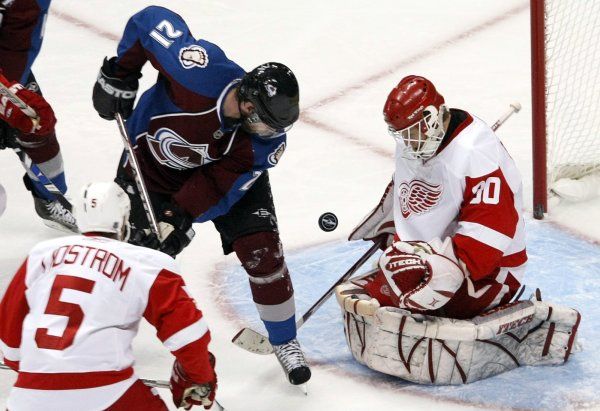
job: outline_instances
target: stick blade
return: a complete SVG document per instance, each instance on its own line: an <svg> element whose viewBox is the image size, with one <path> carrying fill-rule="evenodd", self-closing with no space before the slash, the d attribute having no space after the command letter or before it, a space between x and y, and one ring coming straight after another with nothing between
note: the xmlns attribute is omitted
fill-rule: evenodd
<svg viewBox="0 0 600 411"><path fill-rule="evenodd" d="M252 353L264 355L268 355L273 353L273 348L268 339L268 338L253 330L249 328L244 328L233 337L232 342L239 347L243 349Z"/></svg>

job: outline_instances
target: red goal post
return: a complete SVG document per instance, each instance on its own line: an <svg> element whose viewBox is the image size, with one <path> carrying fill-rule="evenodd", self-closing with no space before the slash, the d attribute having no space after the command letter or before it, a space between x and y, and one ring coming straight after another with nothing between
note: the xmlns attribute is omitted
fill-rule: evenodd
<svg viewBox="0 0 600 411"><path fill-rule="evenodd" d="M570 182L600 171L600 1L530 0L531 24L532 119L533 179L533 205L534 217L540 219L548 209L548 195L553 186L560 180L563 187Z"/></svg>

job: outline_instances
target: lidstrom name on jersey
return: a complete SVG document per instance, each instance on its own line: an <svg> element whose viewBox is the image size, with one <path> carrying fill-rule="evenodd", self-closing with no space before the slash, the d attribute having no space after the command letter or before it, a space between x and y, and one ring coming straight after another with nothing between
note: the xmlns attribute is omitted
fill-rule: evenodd
<svg viewBox="0 0 600 411"><path fill-rule="evenodd" d="M152 135L147 136L148 145L153 155L158 162L174 169L182 170L196 168L216 160L210 157L208 153L209 144L192 144L171 129L167 128L161 128Z"/></svg>
<svg viewBox="0 0 600 411"><path fill-rule="evenodd" d="M410 217L413 214L422 214L428 211L434 207L439 203L443 191L441 185L435 185L419 180L413 180L409 182L403 182L399 185L397 194L400 200L400 208L402 216L406 219Z"/></svg>
<svg viewBox="0 0 600 411"><path fill-rule="evenodd" d="M118 285L121 292L126 283L131 270L131 267L125 265L124 261L118 256L107 250L86 245L66 245L55 249L52 253L52 259L47 264L42 261L41 265L44 270L48 270L61 265L67 265L76 264L94 270L103 275L109 278Z"/></svg>

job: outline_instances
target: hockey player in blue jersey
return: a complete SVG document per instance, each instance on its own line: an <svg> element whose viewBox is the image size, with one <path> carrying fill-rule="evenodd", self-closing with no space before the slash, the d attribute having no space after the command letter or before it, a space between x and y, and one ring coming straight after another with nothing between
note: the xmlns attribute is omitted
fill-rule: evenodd
<svg viewBox="0 0 600 411"><path fill-rule="evenodd" d="M0 101L0 150L7 148L20 148L32 159L36 166L29 170L23 178L26 187L32 194L36 211L46 224L52 227L76 231L75 221L70 212L64 208L44 186L47 176L63 194L67 189L62 156L53 125L35 130L22 130L10 124L10 120L3 115L10 112L5 109L6 101ZM7 79L4 83L23 94L31 92L41 94L40 90L31 68L41 48L44 26L51 0L0 0L0 73ZM39 168L43 175L35 168Z"/></svg>
<svg viewBox="0 0 600 411"><path fill-rule="evenodd" d="M296 79L291 70L281 63L266 63L247 73L235 63L215 44L194 38L182 17L167 9L153 5L132 16L126 26L115 57L104 60L93 93L93 103L100 116L110 120L118 113L128 119L126 125L157 216L162 243L148 233L148 225L126 156L122 161L115 181L130 194L132 203L131 224L133 242L159 249L170 255L177 255L193 238L192 222L212 221L221 236L224 254L235 252L248 274L253 298L277 357L292 384L302 384L310 378L310 371L296 337L294 296L291 279L284 260L267 170L277 164L286 147L286 132L299 117L299 91ZM134 109L141 69L148 60L159 73L157 82L142 95Z"/></svg>

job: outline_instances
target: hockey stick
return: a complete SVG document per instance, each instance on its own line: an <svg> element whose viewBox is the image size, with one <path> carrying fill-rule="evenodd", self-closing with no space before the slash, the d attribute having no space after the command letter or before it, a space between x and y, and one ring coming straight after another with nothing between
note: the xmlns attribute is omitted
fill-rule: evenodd
<svg viewBox="0 0 600 411"><path fill-rule="evenodd" d="M59 188L46 176L26 153L22 149L17 147L13 149L19 158L25 169L38 176L41 174L46 180L44 187L48 192L52 194L57 201L72 215L72 204L66 198Z"/></svg>
<svg viewBox="0 0 600 411"><path fill-rule="evenodd" d="M155 215L139 164L136 157L124 123L124 121L120 113L116 113L115 116L125 149L126 149L133 173L135 182L138 189L145 213L148 220L151 232L157 236L158 240L162 242L162 240Z"/></svg>
<svg viewBox="0 0 600 411"><path fill-rule="evenodd" d="M296 321L296 329L299 329L328 299L332 295L335 288L342 283L347 280L375 253L379 248L383 240L379 239L355 262L353 266L336 281L305 313L301 318ZM250 352L258 354L267 355L273 353L273 348L267 337L250 328L244 328L233 337L232 342L236 345Z"/></svg>
<svg viewBox="0 0 600 411"><path fill-rule="evenodd" d="M170 389L170 383L164 380L144 379L142 377L141 381L147 386L153 388ZM13 369L4 364L0 362L0 369L7 370L11 370ZM215 400L217 406L221 411L225 411L225 409L219 402Z"/></svg>
<svg viewBox="0 0 600 411"><path fill-rule="evenodd" d="M44 185L45 189L52 194L59 203L72 215L72 205L64 196L64 195L54 184L39 168L33 161L21 148L18 147L13 149L18 156L24 167L33 174L37 176L42 175L47 181ZM4 84L0 83L0 95L5 97L14 104L25 114L31 118L36 127L39 122L39 118L35 110L17 96L8 88Z"/></svg>
<svg viewBox="0 0 600 411"><path fill-rule="evenodd" d="M510 104L510 110L505 114L498 119L491 127L493 131L495 131L503 124L513 115L511 114L517 113L521 110L522 106L519 102L514 102Z"/></svg>

